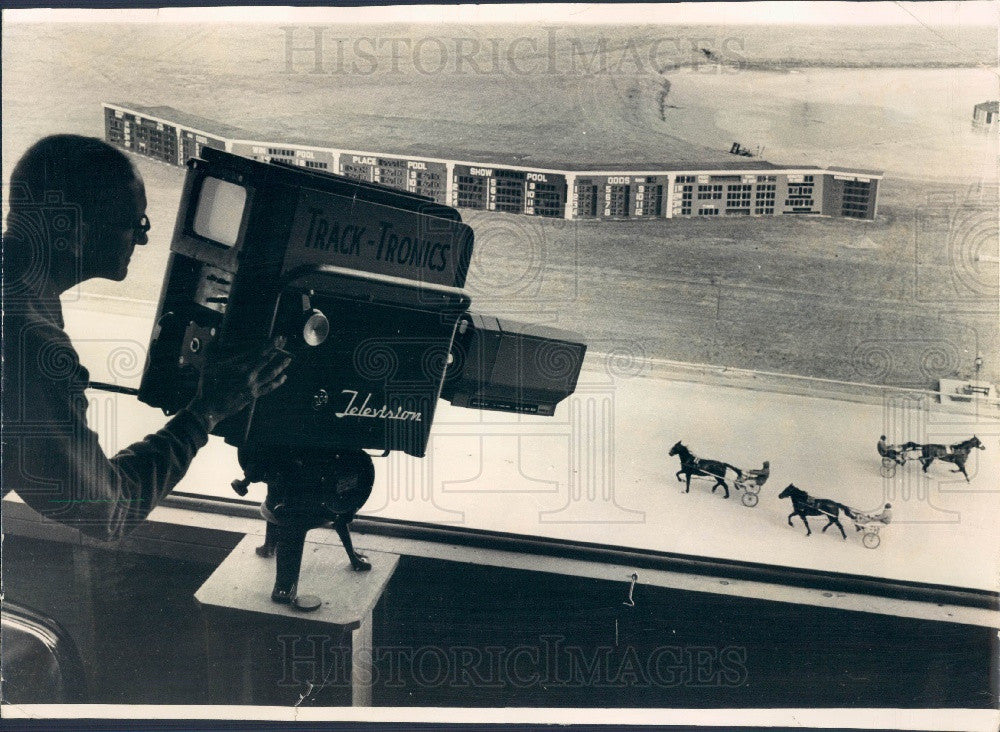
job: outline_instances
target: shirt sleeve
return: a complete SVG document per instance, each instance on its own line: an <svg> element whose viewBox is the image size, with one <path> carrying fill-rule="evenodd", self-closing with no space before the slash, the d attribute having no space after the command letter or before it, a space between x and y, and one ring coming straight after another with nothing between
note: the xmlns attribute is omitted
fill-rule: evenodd
<svg viewBox="0 0 1000 732"><path fill-rule="evenodd" d="M89 375L79 361L67 338L61 349L58 374L34 369L30 359L25 359L20 388L23 401L13 437L8 429L4 441L4 490L13 488L28 505L43 515L80 529L83 533L105 541L119 540L143 522L160 500L181 480L198 450L207 443L207 426L200 417L186 409L171 418L163 428L108 458L102 449L96 433L87 425L87 397L85 390Z"/></svg>

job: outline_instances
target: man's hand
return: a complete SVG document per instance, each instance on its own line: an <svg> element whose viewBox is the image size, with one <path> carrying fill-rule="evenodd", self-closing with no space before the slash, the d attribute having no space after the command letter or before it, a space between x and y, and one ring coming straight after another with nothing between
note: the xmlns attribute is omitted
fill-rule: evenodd
<svg viewBox="0 0 1000 732"><path fill-rule="evenodd" d="M239 412L252 401L269 393L281 386L287 378L285 370L292 360L281 350L286 340L282 337L278 337L261 352L244 352L218 360L210 359L202 372L197 395L188 406L188 409L204 418L210 431L222 420Z"/></svg>

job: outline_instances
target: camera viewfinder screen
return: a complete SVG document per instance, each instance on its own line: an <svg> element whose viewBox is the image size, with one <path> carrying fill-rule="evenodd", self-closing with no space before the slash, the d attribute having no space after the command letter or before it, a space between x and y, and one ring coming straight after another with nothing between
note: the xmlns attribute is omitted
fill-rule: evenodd
<svg viewBox="0 0 1000 732"><path fill-rule="evenodd" d="M193 223L193 230L198 235L229 247L236 245L247 196L247 190L243 187L214 177L206 177L203 182Z"/></svg>

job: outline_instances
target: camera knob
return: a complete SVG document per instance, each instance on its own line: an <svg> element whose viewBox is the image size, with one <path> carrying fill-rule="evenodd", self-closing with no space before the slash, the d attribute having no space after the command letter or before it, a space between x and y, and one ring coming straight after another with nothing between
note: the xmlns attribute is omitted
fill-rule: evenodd
<svg viewBox="0 0 1000 732"><path fill-rule="evenodd" d="M317 309L311 309L304 314L304 318L302 330L302 340L308 345L314 347L321 345L328 337L330 330L329 320L322 312Z"/></svg>

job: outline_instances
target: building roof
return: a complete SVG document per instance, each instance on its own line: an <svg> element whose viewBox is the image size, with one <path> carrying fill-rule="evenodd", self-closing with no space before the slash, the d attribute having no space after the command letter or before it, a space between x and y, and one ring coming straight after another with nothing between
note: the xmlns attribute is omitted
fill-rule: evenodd
<svg viewBox="0 0 1000 732"><path fill-rule="evenodd" d="M169 106L148 106L119 102L107 104L202 131L224 139L288 147L302 146L362 152L389 157L427 158L476 164L571 172L636 172L733 171L814 170L820 172L826 170L851 174L882 176L880 171L806 165L778 165L761 159L733 155L720 151L689 146L678 150L684 157L663 160L643 151L625 151L582 152L575 162L532 153L495 151L418 143L397 145L381 144L374 140L333 141L311 137L267 132L263 134L181 111Z"/></svg>
<svg viewBox="0 0 1000 732"><path fill-rule="evenodd" d="M976 104L974 108L976 111L995 112L1000 112L1000 101L987 101Z"/></svg>
<svg viewBox="0 0 1000 732"><path fill-rule="evenodd" d="M836 173L840 173L862 175L867 175L880 177L884 175L884 171L873 170L869 169L851 168L836 166L828 166L825 170Z"/></svg>
<svg viewBox="0 0 1000 732"><path fill-rule="evenodd" d="M126 102L108 102L109 105L133 111L152 118L158 118L167 122L172 122L222 138L229 139L244 139L253 134L247 130L211 119L187 113L166 105L152 106L139 105Z"/></svg>
<svg viewBox="0 0 1000 732"><path fill-rule="evenodd" d="M678 171L731 170L735 171L756 170L776 170L780 167L766 161L722 153L716 158L677 160L661 160L639 152L629 155L616 155L612 160L602 156L588 156L585 160L571 161L550 158L528 153L516 153L478 150L451 146L445 147L423 144L390 148L384 145L373 149L356 141L348 143L294 136L287 136L278 141L274 138L253 137L253 141L262 142L268 141L290 147L297 145L353 151L361 151L386 157L411 157L464 162L476 164L498 166L512 166L572 172L583 171L593 172L604 171Z"/></svg>

